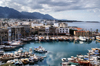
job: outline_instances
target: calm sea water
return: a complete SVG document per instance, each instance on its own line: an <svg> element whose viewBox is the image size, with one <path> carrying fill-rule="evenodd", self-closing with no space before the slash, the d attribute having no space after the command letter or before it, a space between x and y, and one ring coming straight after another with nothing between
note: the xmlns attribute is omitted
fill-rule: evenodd
<svg viewBox="0 0 100 66"><path fill-rule="evenodd" d="M91 30L92 28L92 31L96 31L97 28L100 33L100 23L94 23L82 22L74 22L72 23L68 23L68 26L76 26L82 28L86 30Z"/></svg>
<svg viewBox="0 0 100 66"><path fill-rule="evenodd" d="M32 48L40 46L44 47L47 51L48 49L48 52L44 54L35 53L36 55L41 56L48 56L41 62L39 62L36 64L35 65L43 66L41 65L46 66L50 66L48 65L53 66L62 66L60 65L61 61L61 58L67 58L72 56L76 56L78 54L83 54L83 55L87 54L88 50L89 49L97 47L100 48L100 43L96 41L88 42L90 43L85 42L81 42L77 43L64 41L55 41L51 42L31 42L27 43L22 47L26 49L26 51L31 47ZM15 51L11 51L9 52L13 52ZM19 49L14 50L16 51Z"/></svg>
<svg viewBox="0 0 100 66"><path fill-rule="evenodd" d="M50 66L48 65L53 66L62 66L60 65L61 61L61 58L68 58L72 56L76 56L78 54L83 54L83 55L87 54L88 50L89 49L97 47L100 48L100 43L96 41L88 42L90 43L85 42L81 42L77 43L73 42L61 41L55 41L51 42L31 42L27 43L22 47L27 49L25 50L28 51L30 47L32 48L40 46L44 47L48 52L44 54L40 54L36 53L35 54L39 56L47 56L42 62L38 62L38 63L34 65L43 66ZM68 23L69 26L76 26L86 29L91 29L91 27L93 31L94 30L99 29L99 32L100 30L100 28L99 28L100 24L100 23L82 23L76 22L78 23ZM18 50L20 48L16 49L14 51L10 51L8 52L13 52Z"/></svg>

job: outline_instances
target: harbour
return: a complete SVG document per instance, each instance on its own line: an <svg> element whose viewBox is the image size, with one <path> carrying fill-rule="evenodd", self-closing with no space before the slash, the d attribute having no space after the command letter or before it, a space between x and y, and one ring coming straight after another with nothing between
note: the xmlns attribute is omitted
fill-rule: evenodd
<svg viewBox="0 0 100 66"><path fill-rule="evenodd" d="M71 56L76 56L78 54L86 55L89 49L92 49L90 48L95 47L100 48L100 43L97 41L95 40L91 42L81 42L83 41L79 42L76 42L76 43L73 41L58 41L44 42L38 42L40 41L33 42L35 41L27 42L23 45L25 46L20 47L26 50L24 51L27 51L31 48L42 46L43 47L47 50L47 53L41 53L43 54L39 53L35 53L34 51L32 52L39 56L46 56L46 59L45 57L43 61L42 59L42 61L35 64L33 65L42 65L47 66L45 65L56 66L54 65L59 66L61 66L61 61L62 63L61 58L69 58ZM9 51L4 52L6 53L14 53L14 52L19 50L21 48L16 48L16 49Z"/></svg>
<svg viewBox="0 0 100 66"><path fill-rule="evenodd" d="M17 0L0 0L0 66L100 66L100 9L99 4L100 6L100 1L98 0L92 1L94 0L56 0L48 0L50 1L44 0L37 0L33 2L33 0L23 0L25 1Z"/></svg>
<svg viewBox="0 0 100 66"><path fill-rule="evenodd" d="M34 21L30 22L26 22L27 24L27 28L24 24L24 21L22 25L12 26L5 29L8 29L4 31L1 27L1 33L0 31L1 39L0 37L1 42L0 47L0 58L1 64L11 63L12 64L16 66L17 65L36 65L42 66L40 65L47 66L64 66L62 61L62 57L64 60L71 57L75 57L79 54L83 55L87 55L89 49L90 50L92 48L99 48L100 46L100 35L99 30L95 30L97 31L90 29L89 30L82 28L84 27L71 26L66 23L62 22L63 23L57 23L55 22L54 25L37 26L35 25L40 25L43 23L34 23ZM76 64L76 63L71 62L71 63ZM57 27L55 24L58 24ZM19 21L18 23L20 23ZM87 62L86 60L85 62ZM69 61L68 63L70 63Z"/></svg>

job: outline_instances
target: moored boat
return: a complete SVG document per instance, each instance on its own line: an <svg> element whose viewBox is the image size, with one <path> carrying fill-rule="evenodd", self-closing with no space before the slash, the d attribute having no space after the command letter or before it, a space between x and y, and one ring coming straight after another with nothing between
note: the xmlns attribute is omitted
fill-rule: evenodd
<svg viewBox="0 0 100 66"><path fill-rule="evenodd" d="M80 41L86 41L86 38L81 36L79 38Z"/></svg>
<svg viewBox="0 0 100 66"><path fill-rule="evenodd" d="M49 36L46 36L46 41L50 41Z"/></svg>
<svg viewBox="0 0 100 66"><path fill-rule="evenodd" d="M43 48L44 47L39 46L38 48L34 48L34 51L40 53L46 53L48 51Z"/></svg>
<svg viewBox="0 0 100 66"><path fill-rule="evenodd" d="M3 55L4 53L4 51L2 50L0 50L0 55Z"/></svg>
<svg viewBox="0 0 100 66"><path fill-rule="evenodd" d="M100 41L100 36L96 36L96 40Z"/></svg>
<svg viewBox="0 0 100 66"><path fill-rule="evenodd" d="M23 59L21 59L22 63L24 64L28 64L29 63L29 59L27 58Z"/></svg>

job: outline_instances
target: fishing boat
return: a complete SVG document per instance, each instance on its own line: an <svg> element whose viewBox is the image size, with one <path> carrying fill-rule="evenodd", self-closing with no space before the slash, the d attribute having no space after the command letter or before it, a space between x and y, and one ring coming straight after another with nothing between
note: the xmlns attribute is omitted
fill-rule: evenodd
<svg viewBox="0 0 100 66"><path fill-rule="evenodd" d="M39 59L38 58L34 53L33 56L30 56L31 61L32 60L34 60L34 62L38 62Z"/></svg>
<svg viewBox="0 0 100 66"><path fill-rule="evenodd" d="M66 41L70 41L69 37L65 37Z"/></svg>
<svg viewBox="0 0 100 66"><path fill-rule="evenodd" d="M18 59L14 59L13 61L15 65L22 65L23 64L22 61Z"/></svg>
<svg viewBox="0 0 100 66"><path fill-rule="evenodd" d="M43 57L38 56L38 60L41 61L45 58Z"/></svg>
<svg viewBox="0 0 100 66"><path fill-rule="evenodd" d="M39 39L37 35L35 35L35 41L39 41Z"/></svg>
<svg viewBox="0 0 100 66"><path fill-rule="evenodd" d="M96 40L100 41L100 36L96 36Z"/></svg>
<svg viewBox="0 0 100 66"><path fill-rule="evenodd" d="M29 50L30 55L31 54L32 54L33 51L31 47Z"/></svg>
<svg viewBox="0 0 100 66"><path fill-rule="evenodd" d="M34 60L31 58L29 58L29 64L34 64Z"/></svg>
<svg viewBox="0 0 100 66"><path fill-rule="evenodd" d="M38 48L34 48L34 51L40 53L46 53L47 52L43 47L39 46Z"/></svg>
<svg viewBox="0 0 100 66"><path fill-rule="evenodd" d="M22 53L23 51L23 49L21 47L18 51L18 53Z"/></svg>
<svg viewBox="0 0 100 66"><path fill-rule="evenodd" d="M43 42L44 40L45 42L45 38L43 36L39 36L39 41Z"/></svg>
<svg viewBox="0 0 100 66"><path fill-rule="evenodd" d="M5 63L10 63L14 64L14 61L13 60L9 60Z"/></svg>
<svg viewBox="0 0 100 66"><path fill-rule="evenodd" d="M79 40L79 38L75 36L74 39L74 41L78 42Z"/></svg>
<svg viewBox="0 0 100 66"><path fill-rule="evenodd" d="M3 55L4 53L4 51L0 49L0 55Z"/></svg>
<svg viewBox="0 0 100 66"><path fill-rule="evenodd" d="M49 36L46 36L46 41L50 41Z"/></svg>
<svg viewBox="0 0 100 66"><path fill-rule="evenodd" d="M63 39L61 36L59 37L58 38L59 41L63 41Z"/></svg>
<svg viewBox="0 0 100 66"><path fill-rule="evenodd" d="M29 59L27 58L23 59L21 59L22 63L24 64L28 64L29 63Z"/></svg>
<svg viewBox="0 0 100 66"><path fill-rule="evenodd" d="M51 37L51 41L55 41L55 37Z"/></svg>
<svg viewBox="0 0 100 66"><path fill-rule="evenodd" d="M69 37L69 40L72 41L75 39L73 37Z"/></svg>

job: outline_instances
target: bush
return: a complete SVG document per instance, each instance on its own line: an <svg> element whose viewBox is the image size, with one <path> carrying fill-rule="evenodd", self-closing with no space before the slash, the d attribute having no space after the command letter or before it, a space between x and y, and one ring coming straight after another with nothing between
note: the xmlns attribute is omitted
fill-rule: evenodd
<svg viewBox="0 0 100 66"><path fill-rule="evenodd" d="M10 63L6 63L0 66L16 66Z"/></svg>

